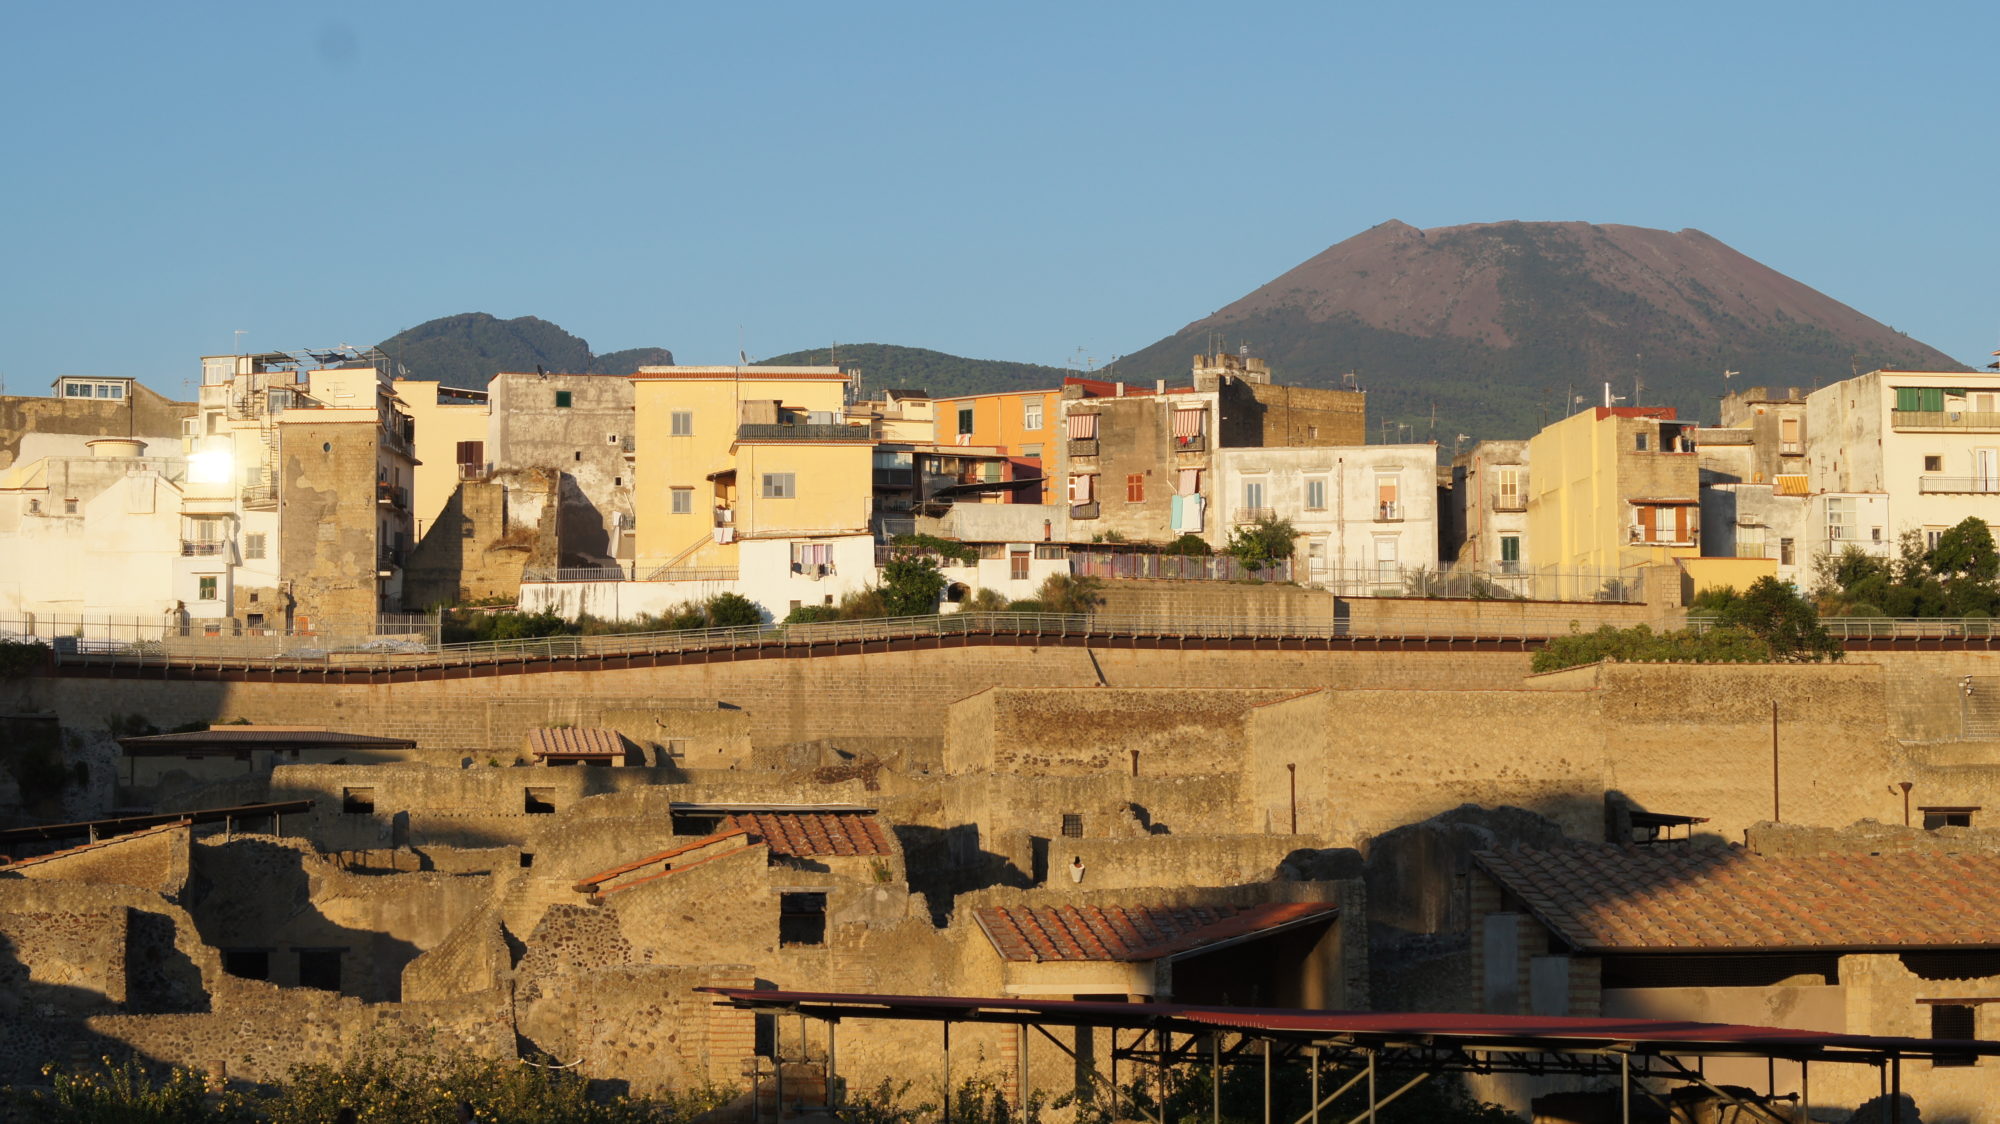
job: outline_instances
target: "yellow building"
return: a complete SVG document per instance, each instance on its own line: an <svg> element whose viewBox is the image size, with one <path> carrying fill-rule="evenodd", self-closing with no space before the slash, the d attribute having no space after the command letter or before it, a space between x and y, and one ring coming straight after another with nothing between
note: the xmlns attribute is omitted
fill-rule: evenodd
<svg viewBox="0 0 2000 1124"><path fill-rule="evenodd" d="M934 440L938 446L964 446L998 448L1009 456L1032 462L1043 469L1042 503L1055 503L1053 486L1049 483L1058 460L1057 448L1064 439L1060 434L1062 389L1057 389L964 396L935 401L936 426ZM1104 396L1117 385L1093 380L1068 380L1086 386L1085 397Z"/></svg>
<svg viewBox="0 0 2000 1124"><path fill-rule="evenodd" d="M645 367L630 376L635 392L636 567L639 574L737 566L741 539L867 533L872 502L872 443L868 427L845 424L846 377L837 367L711 367Z"/></svg>
<svg viewBox="0 0 2000 1124"><path fill-rule="evenodd" d="M1699 481L1694 442L1695 424L1679 422L1670 407L1596 407L1546 427L1528 442L1527 459L1532 466L1527 509L1527 535L1539 567L1549 571L1601 574L1606 579L1635 575L1642 566L1699 555Z"/></svg>
<svg viewBox="0 0 2000 1124"><path fill-rule="evenodd" d="M491 414L487 392L447 386L437 382L396 379L395 390L415 420L415 450L418 463L414 469L413 510L416 537L420 540L463 479L480 479L488 461L487 439Z"/></svg>

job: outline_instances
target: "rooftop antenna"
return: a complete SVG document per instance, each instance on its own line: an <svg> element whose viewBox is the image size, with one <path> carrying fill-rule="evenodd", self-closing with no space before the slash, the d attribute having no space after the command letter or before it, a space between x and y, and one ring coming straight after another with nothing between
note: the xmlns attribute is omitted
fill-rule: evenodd
<svg viewBox="0 0 2000 1124"><path fill-rule="evenodd" d="M1643 380L1640 376L1634 375L1634 393L1631 400L1636 408L1640 404L1640 399L1643 388Z"/></svg>
<svg viewBox="0 0 2000 1124"><path fill-rule="evenodd" d="M1349 390L1355 391L1359 391L1358 380L1358 373L1352 369L1342 374L1342 382L1344 387Z"/></svg>
<svg viewBox="0 0 2000 1124"><path fill-rule="evenodd" d="M1470 436L1460 433L1454 438L1453 454L1454 460L1459 455L1460 447L1463 443L1471 440Z"/></svg>

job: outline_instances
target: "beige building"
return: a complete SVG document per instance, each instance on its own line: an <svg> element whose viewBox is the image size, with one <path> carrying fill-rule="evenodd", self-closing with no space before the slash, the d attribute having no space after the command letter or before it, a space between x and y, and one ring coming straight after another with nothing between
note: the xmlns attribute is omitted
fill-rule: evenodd
<svg viewBox="0 0 2000 1124"><path fill-rule="evenodd" d="M1681 422L1672 407L1593 407L1547 427L1527 443L1526 456L1535 469L1529 481L1526 522L1538 569L1588 576L1590 581L1630 583L1645 567L1699 554L1700 537L1699 480L1693 424Z"/></svg>
<svg viewBox="0 0 2000 1124"><path fill-rule="evenodd" d="M430 530L461 481L484 479L490 469L489 434L493 419L487 391L463 389L434 382L398 378L394 384L395 393L407 409L415 425L415 460L412 491L413 537L419 540Z"/></svg>

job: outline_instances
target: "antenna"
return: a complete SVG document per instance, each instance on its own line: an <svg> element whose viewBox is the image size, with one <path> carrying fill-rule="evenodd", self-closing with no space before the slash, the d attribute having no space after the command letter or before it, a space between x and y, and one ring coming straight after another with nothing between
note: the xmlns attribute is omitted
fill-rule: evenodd
<svg viewBox="0 0 2000 1124"><path fill-rule="evenodd" d="M250 333L248 330L233 330L235 352L233 353L239 356L246 354L242 345L242 338Z"/></svg>

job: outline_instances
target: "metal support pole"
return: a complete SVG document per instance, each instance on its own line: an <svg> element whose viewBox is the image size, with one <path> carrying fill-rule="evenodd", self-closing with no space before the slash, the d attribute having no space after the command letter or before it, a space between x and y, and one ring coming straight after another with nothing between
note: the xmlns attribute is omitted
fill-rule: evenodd
<svg viewBox="0 0 2000 1124"><path fill-rule="evenodd" d="M1631 1077L1630 1054L1620 1053L1621 1094L1621 1124L1631 1124Z"/></svg>
<svg viewBox="0 0 2000 1124"><path fill-rule="evenodd" d="M1020 1124L1028 1124L1028 1108L1030 1075L1029 1062L1029 1037L1027 1024L1023 1023L1017 1026L1017 1114Z"/></svg>
<svg viewBox="0 0 2000 1124"><path fill-rule="evenodd" d="M1901 1124L1903 1118L1901 1110L1901 1058L1899 1053L1891 1058L1890 1124Z"/></svg>
<svg viewBox="0 0 2000 1124"><path fill-rule="evenodd" d="M1170 1046L1170 1040L1167 1030L1163 1027L1155 1030L1156 1063L1155 1068L1155 1086L1156 1118L1160 1124L1166 1124L1167 1072L1167 1053Z"/></svg>
<svg viewBox="0 0 2000 1124"><path fill-rule="evenodd" d="M951 1124L951 1098L950 1053L951 1023L947 1020L942 1023L943 1058L943 1084L944 1088L942 1116L943 1124Z"/></svg>
<svg viewBox="0 0 2000 1124"><path fill-rule="evenodd" d="M1120 1095L1118 1081L1118 1031L1116 1027L1109 1028L1110 1055L1111 1114L1113 1120L1121 1119L1120 1110Z"/></svg>
<svg viewBox="0 0 2000 1124"><path fill-rule="evenodd" d="M1779 795L1779 721L1778 702L1774 699L1771 706L1772 718L1772 731L1773 823L1781 823Z"/></svg>
<svg viewBox="0 0 2000 1124"><path fill-rule="evenodd" d="M1271 1041L1266 1039L1262 1041L1263 1063L1263 1124L1271 1124L1272 1115L1272 1074Z"/></svg>
<svg viewBox="0 0 2000 1124"><path fill-rule="evenodd" d="M1211 1124L1220 1124L1220 1080L1219 1055L1220 1033L1216 1032L1210 1034L1211 1076Z"/></svg>
<svg viewBox="0 0 2000 1124"><path fill-rule="evenodd" d="M1369 1124L1377 1124L1377 1070L1376 1066L1377 1056L1376 1051L1370 1049L1367 1054L1367 1095L1369 1099L1369 1105L1366 1118Z"/></svg>
<svg viewBox="0 0 2000 1124"><path fill-rule="evenodd" d="M1801 1086L1799 1106L1801 1119L1810 1123L1810 1089L1809 1080L1810 1074L1809 1061L1802 1058L1800 1063L1801 1067Z"/></svg>
<svg viewBox="0 0 2000 1124"><path fill-rule="evenodd" d="M827 1077L828 1103L835 1108L840 1107L841 1101L837 1072L837 1019L827 1019Z"/></svg>
<svg viewBox="0 0 2000 1124"><path fill-rule="evenodd" d="M1320 1100L1320 1057L1318 1048L1314 1047L1309 1050L1311 1070L1310 1094L1311 1098L1311 1124L1319 1124Z"/></svg>

